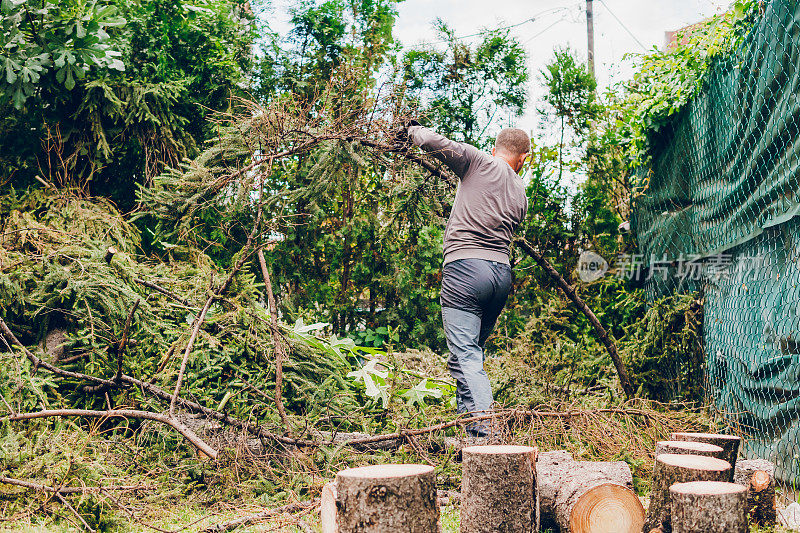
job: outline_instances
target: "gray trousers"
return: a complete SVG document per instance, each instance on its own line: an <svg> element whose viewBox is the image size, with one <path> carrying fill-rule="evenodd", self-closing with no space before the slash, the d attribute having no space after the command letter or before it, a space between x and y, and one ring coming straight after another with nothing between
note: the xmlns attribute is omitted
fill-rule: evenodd
<svg viewBox="0 0 800 533"><path fill-rule="evenodd" d="M481 259L460 259L444 265L441 295L442 317L449 351L448 368L456 383L456 400L459 413L477 413L490 411L493 401L491 387L483 365L485 359L484 344L496 324L497 319L505 304L512 285L512 277L510 265ZM467 428L469 433L476 436L486 435L485 426L478 424Z"/></svg>

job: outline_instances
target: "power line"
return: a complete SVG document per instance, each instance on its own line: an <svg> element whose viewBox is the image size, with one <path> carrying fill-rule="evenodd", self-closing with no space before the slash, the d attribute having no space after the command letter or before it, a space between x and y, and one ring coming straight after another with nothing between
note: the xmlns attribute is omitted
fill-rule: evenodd
<svg viewBox="0 0 800 533"><path fill-rule="evenodd" d="M426 43L432 45L446 43L452 40L458 40L470 38L490 33L494 31L515 28L536 20L540 16L570 9L570 7L564 6L550 8L540 12L529 18L517 23L492 29L483 30L475 33L461 36L456 36L451 39L448 39Z"/></svg>
<svg viewBox="0 0 800 533"><path fill-rule="evenodd" d="M536 38L543 34L551 28L563 21L568 17L564 14L562 17L551 24L525 41L521 44L525 45Z"/></svg>
<svg viewBox="0 0 800 533"><path fill-rule="evenodd" d="M598 0L603 4L606 9L617 21L634 40L641 46L644 51L647 51L647 47L643 44L614 13L609 7L604 0Z"/></svg>

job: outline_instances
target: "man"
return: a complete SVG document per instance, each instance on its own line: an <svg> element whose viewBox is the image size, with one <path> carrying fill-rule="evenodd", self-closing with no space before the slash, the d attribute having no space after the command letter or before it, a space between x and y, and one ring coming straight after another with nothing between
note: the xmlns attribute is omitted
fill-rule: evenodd
<svg viewBox="0 0 800 533"><path fill-rule="evenodd" d="M518 174L530 154L530 138L523 130L510 128L502 130L497 137L491 156L468 144L455 142L414 123L405 129L411 142L443 161L460 179L444 238L444 262L441 293L442 316L449 352L448 367L457 384L456 395L458 413L477 413L490 411L493 401L491 387L483 365L485 359L484 346L507 299L512 283L509 249L515 230L525 217L527 209L527 199L522 181ZM486 425L476 424L466 429L473 436L487 436Z"/></svg>

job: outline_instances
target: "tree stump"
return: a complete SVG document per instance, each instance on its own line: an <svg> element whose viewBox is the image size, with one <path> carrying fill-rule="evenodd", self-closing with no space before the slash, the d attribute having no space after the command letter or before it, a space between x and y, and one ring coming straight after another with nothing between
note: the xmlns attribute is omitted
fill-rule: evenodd
<svg viewBox="0 0 800 533"><path fill-rule="evenodd" d="M536 494L535 465L537 452L535 448L523 446L470 446L462 449L462 464L461 521L460 532L465 533L532 533L538 530L536 506Z"/></svg>
<svg viewBox="0 0 800 533"><path fill-rule="evenodd" d="M638 498L632 490L632 474L626 462L603 462L575 461L570 454L564 451L541 453L537 462L537 490L541 518L540 529L558 529L564 533L573 532L623 532L640 533L644 520L644 511Z"/></svg>
<svg viewBox="0 0 800 533"><path fill-rule="evenodd" d="M772 462L760 459L738 461L734 475L734 482L748 488L746 510L750 523L765 527L773 527L776 522L776 500L774 478L774 472L775 466Z"/></svg>
<svg viewBox="0 0 800 533"><path fill-rule="evenodd" d="M644 530L649 531L661 527L665 533L671 532L670 517L671 513L669 488L674 484L696 481L723 481L727 482L730 477L731 465L726 461L711 457L681 454L662 454L656 457L653 476L648 515Z"/></svg>
<svg viewBox="0 0 800 533"><path fill-rule="evenodd" d="M671 524L673 533L747 533L749 529L745 508L747 489L740 485L728 482L696 481L697 482L677 483L670 487L671 505Z"/></svg>
<svg viewBox="0 0 800 533"><path fill-rule="evenodd" d="M736 465L741 438L733 435L701 433L673 433L670 440L682 441L701 442L715 445L723 448L724 452L719 458L728 462L731 466L730 479L726 480L732 482L734 471Z"/></svg>
<svg viewBox="0 0 800 533"><path fill-rule="evenodd" d="M324 533L392 533L401 531L412 533L437 533L439 529L439 511L434 470L432 466L409 464L387 464L348 469L338 473L335 482L327 484L323 490L321 506L322 529Z"/></svg>
<svg viewBox="0 0 800 533"><path fill-rule="evenodd" d="M725 455L724 449L719 446L702 442L684 441L660 441L656 443L655 452L655 456L663 454L682 454L707 456L725 460L722 456Z"/></svg>

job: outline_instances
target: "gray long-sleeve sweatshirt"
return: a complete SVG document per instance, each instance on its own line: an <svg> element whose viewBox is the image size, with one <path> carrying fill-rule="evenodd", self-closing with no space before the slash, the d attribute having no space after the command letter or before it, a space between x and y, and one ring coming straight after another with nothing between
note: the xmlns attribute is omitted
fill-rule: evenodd
<svg viewBox="0 0 800 533"><path fill-rule="evenodd" d="M509 248L515 231L526 215L528 203L522 180L506 161L483 152L468 144L455 142L421 126L410 126L408 130L409 136L414 143L446 164L460 179L455 198L444 236L444 264L459 259L474 258L509 263Z"/></svg>

